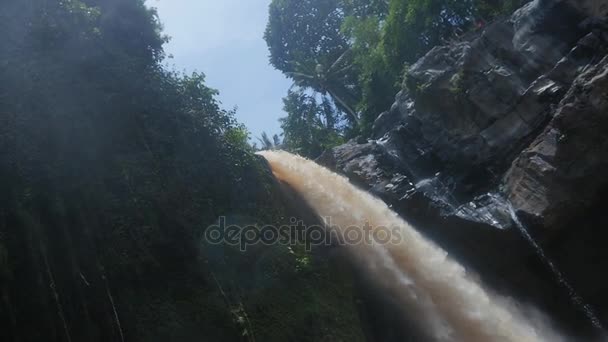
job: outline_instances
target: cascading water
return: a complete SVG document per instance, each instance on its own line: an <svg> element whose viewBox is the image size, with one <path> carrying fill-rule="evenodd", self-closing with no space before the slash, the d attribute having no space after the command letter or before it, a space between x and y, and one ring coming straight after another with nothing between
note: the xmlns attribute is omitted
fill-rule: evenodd
<svg viewBox="0 0 608 342"><path fill-rule="evenodd" d="M448 256L446 252L425 238L397 215L382 201L351 185L348 180L308 160L285 152L260 152L268 160L276 177L286 182L299 192L320 216L331 219L331 228L343 234L353 227L370 227L374 230L386 227L395 235L388 243L380 243L377 239L348 246L352 256L361 262L371 277L396 300L407 315L413 318L417 326L433 341L458 341L477 342L500 341L524 342L533 341L558 341L563 340L542 322L524 316L515 304L504 298L491 294L469 275L463 267Z"/></svg>
<svg viewBox="0 0 608 342"><path fill-rule="evenodd" d="M564 287L568 293L570 299L574 305L584 313L587 318L595 328L602 332L605 331L600 321L590 306L585 302L551 259L546 254L519 219L511 203L507 203L507 206L512 219L516 227L535 250L543 262L548 266L560 285Z"/></svg>

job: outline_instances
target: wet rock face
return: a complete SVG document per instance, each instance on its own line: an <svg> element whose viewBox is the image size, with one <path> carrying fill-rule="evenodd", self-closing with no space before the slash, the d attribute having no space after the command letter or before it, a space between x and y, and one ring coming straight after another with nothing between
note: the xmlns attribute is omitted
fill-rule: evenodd
<svg viewBox="0 0 608 342"><path fill-rule="evenodd" d="M454 175L466 177L469 173L489 168L502 169L506 158L521 149L521 144L547 121L551 113L551 105L558 103L574 78L563 71L560 79L553 79L548 75L556 65L576 44L586 33L580 24L584 21L584 17L565 3L557 2L543 6L537 1L529 4L515 13L511 19L494 24L471 40L436 48L412 66L407 77L406 84L414 106L397 105L392 108L405 126L417 125L420 136L413 143L408 136L403 143L420 145L420 140L427 142L426 153L433 153L442 163L441 168L447 166L453 168ZM385 136L387 132L376 130L377 137ZM575 69L578 61L573 61L571 69Z"/></svg>
<svg viewBox="0 0 608 342"><path fill-rule="evenodd" d="M597 196L608 184L606 169L608 165L608 139L606 132L608 125L608 57L604 57L597 65L591 66L577 78L570 90L560 104L553 119L540 135L517 158L507 173L505 179L505 191L515 208L527 214L540 217L545 227L560 227L572 217L592 206L595 201L602 200Z"/></svg>
<svg viewBox="0 0 608 342"><path fill-rule="evenodd" d="M543 271L526 241L519 239L511 215L512 209L530 229L533 236L541 242L549 256L560 261L563 273L573 275L573 281L584 297L591 298L604 319L608 319L608 297L599 290L598 280L581 271L576 265L608 257L604 249L584 243L572 244L572 227L585 222L575 237L584 242L604 239L597 222L604 222L598 209L603 194L608 193L608 94L608 25L606 18L608 1L578 1L536 0L527 4L507 19L490 25L483 30L465 35L460 41L435 48L411 67L403 87L391 109L378 117L373 128L373 139L364 144L350 142L326 152L318 161L346 175L358 185L376 194L459 259L477 271L487 283L533 301L547 311L556 313L569 311L555 303L555 298L565 297L558 289L550 289L551 275ZM564 313L561 322L576 321ZM568 259L560 253L568 249Z"/></svg>
<svg viewBox="0 0 608 342"><path fill-rule="evenodd" d="M571 2L545 0L528 3L510 18L490 25L482 32L474 32L464 36L462 41L435 48L411 67L402 90L391 109L379 116L374 126L374 141L363 145L352 142L328 152L321 158L322 162L342 171L362 186L400 201L418 196L426 197L428 205L441 208L443 214L463 213L462 209L487 207L487 199L476 200L491 192L496 192L503 183L507 198L517 202L516 209L523 209L531 215L543 215L546 197L539 193L539 203L521 204L535 196L532 192L543 190L538 186L530 188L527 195L522 189L544 181L526 174L533 172L547 174L537 156L524 163L520 154L542 134L548 140L537 148L548 149L552 135L547 128L557 122L559 113L578 110L564 108L566 99L575 97L573 88L602 88L600 82L584 87L590 80L580 78L598 63L605 54L608 43L607 25L589 12L589 8L602 8L603 1L588 1L574 6ZM475 217L475 210L463 210L470 214L470 219L506 229L510 224L494 218ZM588 125L605 125L598 115L588 115ZM516 158L520 168L507 172ZM569 136L581 146L579 138ZM582 134L582 128L572 134ZM499 217L506 213L497 211Z"/></svg>

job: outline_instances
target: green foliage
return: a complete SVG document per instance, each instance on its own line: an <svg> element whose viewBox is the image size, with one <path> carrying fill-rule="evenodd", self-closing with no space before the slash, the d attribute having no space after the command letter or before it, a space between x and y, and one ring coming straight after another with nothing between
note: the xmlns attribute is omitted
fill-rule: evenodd
<svg viewBox="0 0 608 342"><path fill-rule="evenodd" d="M348 43L340 31L343 15L339 6L340 0L273 0L269 8L270 15L264 37L271 53L270 60L271 64L283 72L296 72L296 63L302 63L315 62L315 64L330 65L342 55L348 48Z"/></svg>
<svg viewBox="0 0 608 342"><path fill-rule="evenodd" d="M386 25L386 31L384 40L386 52L392 68L396 70L400 69L404 62L413 63L431 48L439 44L444 40L454 38L465 29L475 18L475 8L472 0L391 0L389 13Z"/></svg>
<svg viewBox="0 0 608 342"><path fill-rule="evenodd" d="M323 300L347 307L350 302L337 303L327 291L311 287L319 273L291 277L288 288L279 284L263 291L262 312L255 306L246 306L259 298L247 287L253 276L241 280L230 273L252 268L258 258L251 254L228 253L218 256L200 243L204 230L221 216L243 216L246 224L273 224L288 216L271 175L248 146L249 132L234 119L234 110L221 109L216 90L206 86L204 74L183 75L162 69L164 37L155 12L145 7L143 0L4 0L0 2L0 33L3 43L0 53L0 241L0 294L3 299L0 315L0 340L68 340L79 341L121 341L148 341L241 340L242 325L232 319L245 313L240 308L256 313L255 324L274 324L264 316L276 316L277 305L295 312L291 319L285 318L288 329L309 329L296 319L318 316L327 317L336 309L301 309L304 303ZM254 326L255 332L264 330L263 338L287 333L262 327ZM353 310L347 331L358 333ZM307 293L292 294L297 285L307 288ZM239 298L245 292L251 296L247 301ZM319 330L311 338L323 336ZM279 281L285 272L276 275Z"/></svg>
<svg viewBox="0 0 608 342"><path fill-rule="evenodd" d="M341 28L344 18L344 13L339 0L306 0L302 1L284 0L274 0L270 6L270 16L264 37L271 53L270 60L271 64L291 78L296 86L313 90L324 96L328 95L333 101L333 105L338 108L336 120L344 118L349 121L351 128L357 128L359 121L359 115L356 109L360 93L358 85L357 74L352 72L353 66L352 55L347 38L342 32Z"/></svg>
<svg viewBox="0 0 608 342"><path fill-rule="evenodd" d="M355 109L357 94L359 90L355 83L348 81L353 75L350 71L353 67L351 54L352 50L347 50L329 65L320 64L316 61L308 61L295 63L295 71L286 73L290 77L294 80L294 85L303 88L311 89L324 96L329 95L333 101L334 106L340 109L352 126L356 128L359 123L359 116Z"/></svg>
<svg viewBox="0 0 608 342"><path fill-rule="evenodd" d="M172 77L176 80L177 90L177 97L180 101L180 111L185 113L198 120L200 124L216 135L230 134L232 141L238 145L241 145L243 138L244 134L247 141L247 133L246 128L238 123L235 118L235 110L229 111L220 108L219 103L216 98L220 94L218 90L210 88L205 84L205 74L194 72L191 76L174 74Z"/></svg>
<svg viewBox="0 0 608 342"><path fill-rule="evenodd" d="M237 126L229 128L225 131L224 136L227 143L239 149L246 150L251 149L248 143L250 134L244 125L237 125Z"/></svg>
<svg viewBox="0 0 608 342"><path fill-rule="evenodd" d="M364 18L374 17L380 20L384 20L388 12L388 8L389 2L386 0L342 0L340 5L343 11L347 17Z"/></svg>
<svg viewBox="0 0 608 342"><path fill-rule="evenodd" d="M510 14L531 0L475 0L476 10L479 17L487 20L491 20L498 17L502 17Z"/></svg>
<svg viewBox="0 0 608 342"><path fill-rule="evenodd" d="M343 25L343 32L350 38L358 77L358 82L361 89L361 96L357 108L361 115L359 130L363 136L370 136L372 125L378 114L388 109L394 100L394 96L398 90L397 78L390 68L382 45L382 27L381 16L358 17L348 16Z"/></svg>
<svg viewBox="0 0 608 342"><path fill-rule="evenodd" d="M384 44L386 53L392 68L396 70L400 69L404 62L413 63L433 47L447 40L454 39L479 23L485 23L500 15L510 13L525 1L463 0L391 0L389 13L387 18L384 37Z"/></svg>
<svg viewBox="0 0 608 342"><path fill-rule="evenodd" d="M287 97L283 99L284 103L284 110L288 116L279 120L284 133L283 148L288 150L313 159L318 156L326 149L338 145L344 141L339 128L340 123L336 121L336 114L335 109L327 98L323 97L320 104L317 100L314 95L310 95L301 90L294 91L290 90Z"/></svg>

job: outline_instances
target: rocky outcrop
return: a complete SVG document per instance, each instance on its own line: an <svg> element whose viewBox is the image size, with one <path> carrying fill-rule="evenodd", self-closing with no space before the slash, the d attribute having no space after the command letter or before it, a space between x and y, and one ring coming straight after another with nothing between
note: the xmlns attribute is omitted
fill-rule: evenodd
<svg viewBox="0 0 608 342"><path fill-rule="evenodd" d="M421 192L436 206L444 207L446 214L457 213L456 208L488 192L496 189L513 161L545 128L559 111L560 104L580 73L599 62L605 53L608 40L605 24L562 1L534 1L519 10L509 19L493 24L464 41L435 48L410 68L403 90L399 93L391 110L379 116L374 126L374 140L366 144L349 143L325 154L321 159L348 174L363 179L367 186L377 191L383 186L390 184L388 191L393 192L397 183L400 190L399 197L411 196L413 192ZM501 227L506 227L500 219L497 225L487 220L484 222ZM413 191L407 184L416 185Z"/></svg>
<svg viewBox="0 0 608 342"><path fill-rule="evenodd" d="M588 262L588 258L607 258L607 254L594 247L590 253L580 246L574 250L563 237L572 235L570 229L586 215L598 215L597 206L608 187L605 171L608 162L607 77L608 26L605 17L608 1L536 1L529 3L506 19L464 36L460 41L434 48L410 68L403 87L391 109L378 117L373 127L373 139L362 145L354 141L327 151L318 161L344 174L360 186L373 192L466 263L480 272L488 283L532 299L535 285L547 290L539 295L540 306L553 313L573 308L549 308L556 297L565 295L558 288L550 289L546 284L552 281L550 272L539 271L535 252L515 228L515 222L522 221L550 256L562 260L564 274L579 274L574 265ZM608 306L595 285L573 279L586 297L594 299L602 320L608 321ZM578 237L582 242L603 236L593 224L601 221L599 217L587 217ZM569 259L559 255L559 250L568 250L573 254ZM496 274L509 274L508 279L496 280Z"/></svg>
<svg viewBox="0 0 608 342"><path fill-rule="evenodd" d="M591 207L597 201L601 201L600 193L608 184L606 169L608 165L608 139L605 132L608 127L608 57L604 57L597 65L591 66L578 77L556 111L555 116L541 134L520 154L506 174L504 190L516 209L531 216L535 216L542 220L542 225L546 227L560 227L571 218Z"/></svg>

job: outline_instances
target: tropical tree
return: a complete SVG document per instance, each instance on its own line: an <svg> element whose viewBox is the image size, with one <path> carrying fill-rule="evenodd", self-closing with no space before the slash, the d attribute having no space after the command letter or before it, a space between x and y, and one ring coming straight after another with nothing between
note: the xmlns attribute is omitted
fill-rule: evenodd
<svg viewBox="0 0 608 342"><path fill-rule="evenodd" d="M301 88L309 88L314 90L324 96L329 95L334 101L336 106L346 114L349 121L355 127L359 125L359 116L355 109L358 100L357 95L358 89L348 78L353 75L350 72L354 65L351 56L352 50L348 49L343 52L331 65L325 65L317 61L312 60L301 62L295 62L295 71L285 73L294 80L295 85Z"/></svg>
<svg viewBox="0 0 608 342"><path fill-rule="evenodd" d="M280 138L277 134L273 135L271 139L266 132L262 132L260 137L256 138L260 142L261 146L258 150L272 150L279 149L281 146ZM255 149L258 149L256 143Z"/></svg>
<svg viewBox="0 0 608 342"><path fill-rule="evenodd" d="M283 99L284 103L284 110L288 115L280 119L282 130L283 128L283 148L310 158L314 158L318 156L326 149L342 143L344 140L341 134L341 122L337 121L338 115L331 101L327 96L323 97L319 101L315 95L308 94L301 89L289 90L288 96Z"/></svg>
<svg viewBox="0 0 608 342"><path fill-rule="evenodd" d="M348 38L343 34L341 27L344 20L344 14L341 0L274 0L270 6L270 16L264 37L270 50L270 62L276 68L282 71L294 81L294 85L300 88L307 88L315 91L324 96L329 95L338 109L346 114L352 127L357 127L360 118L355 108L360 96L357 84L356 73L352 73L353 61Z"/></svg>
<svg viewBox="0 0 608 342"><path fill-rule="evenodd" d="M281 146L281 142L280 138L278 134L274 134L273 137L273 143L275 147L276 148L280 148Z"/></svg>
<svg viewBox="0 0 608 342"><path fill-rule="evenodd" d="M374 17L384 19L388 13L390 0L341 0L341 7L347 17L365 18Z"/></svg>
<svg viewBox="0 0 608 342"><path fill-rule="evenodd" d="M341 33L341 27L344 17L340 0L273 0L269 8L269 19L264 36L270 52L270 63L276 68L284 72L294 72L298 62L315 61L323 65L330 65L340 57L350 47L347 38Z"/></svg>

